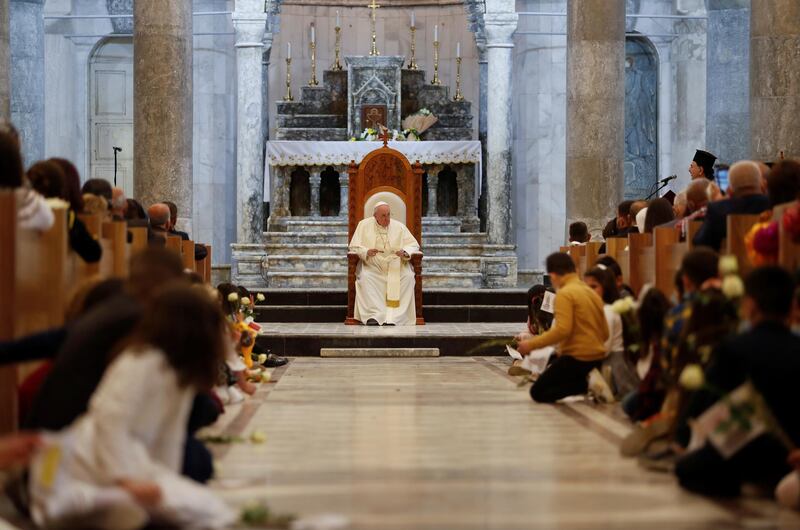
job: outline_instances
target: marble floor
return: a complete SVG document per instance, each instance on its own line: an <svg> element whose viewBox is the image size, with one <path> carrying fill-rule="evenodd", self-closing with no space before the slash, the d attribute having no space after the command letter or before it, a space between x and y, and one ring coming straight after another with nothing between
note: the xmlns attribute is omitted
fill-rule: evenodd
<svg viewBox="0 0 800 530"><path fill-rule="evenodd" d="M260 332L263 335L307 335L317 337L335 337L362 336L389 337L426 337L430 336L459 337L485 336L489 338L502 338L513 337L524 328L524 324L514 323L432 323L421 326L379 326L345 325L341 323L261 323L262 328Z"/></svg>
<svg viewBox="0 0 800 530"><path fill-rule="evenodd" d="M222 432L247 436L256 430L266 434L266 443L216 446L220 475L213 487L232 504L240 505L252 500L266 500L274 511L306 516L324 513L344 514L353 529L603 529L669 529L800 528L800 516L777 509L772 502L757 499L725 504L681 492L670 475L648 472L618 455L617 445L629 427L610 410L576 402L557 406L537 405L506 375L504 358L452 357L418 359L329 359L297 358L273 374L278 382L262 386L256 396L241 406L232 408L218 427Z"/></svg>

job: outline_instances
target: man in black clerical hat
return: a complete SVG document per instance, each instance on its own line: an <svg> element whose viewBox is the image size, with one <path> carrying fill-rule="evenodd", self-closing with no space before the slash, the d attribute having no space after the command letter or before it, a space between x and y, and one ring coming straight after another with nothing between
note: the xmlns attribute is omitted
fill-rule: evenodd
<svg viewBox="0 0 800 530"><path fill-rule="evenodd" d="M714 181L714 164L717 159L717 157L709 152L698 149L689 168L689 172L692 178L692 180L701 178L705 178L711 181Z"/></svg>

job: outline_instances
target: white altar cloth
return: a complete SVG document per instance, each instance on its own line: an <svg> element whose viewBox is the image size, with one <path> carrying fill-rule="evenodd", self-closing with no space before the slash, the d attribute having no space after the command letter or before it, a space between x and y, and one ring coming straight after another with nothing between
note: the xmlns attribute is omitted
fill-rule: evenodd
<svg viewBox="0 0 800 530"><path fill-rule="evenodd" d="M382 141L267 141L265 161L264 198L270 197L270 166L313 166L346 165L353 161L359 163L370 152L382 146ZM412 164L418 161L422 164L475 164L476 198L481 192L482 157L481 143L477 141L389 141L388 146L404 154Z"/></svg>

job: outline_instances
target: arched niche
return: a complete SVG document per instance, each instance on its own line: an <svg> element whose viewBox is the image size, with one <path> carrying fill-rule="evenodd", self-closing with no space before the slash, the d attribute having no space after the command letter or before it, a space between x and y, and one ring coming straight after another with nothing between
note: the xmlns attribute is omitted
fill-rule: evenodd
<svg viewBox="0 0 800 530"><path fill-rule="evenodd" d="M658 89L659 61L656 48L647 37L637 35L626 37L625 74L625 160L624 167L625 179L624 194L626 199L634 199L649 196L659 178L658 157Z"/></svg>
<svg viewBox="0 0 800 530"><path fill-rule="evenodd" d="M438 180L436 198L436 209L440 217L453 217L458 215L458 185L456 172L450 166L446 166L438 173Z"/></svg>
<svg viewBox="0 0 800 530"><path fill-rule="evenodd" d="M320 201L319 210L321 216L336 216L340 214L341 208L341 198L339 177L339 173L332 167L328 166L321 174L319 197Z"/></svg>
<svg viewBox="0 0 800 530"><path fill-rule="evenodd" d="M311 194L310 183L310 173L301 167L299 167L291 173L290 180L290 210L291 216L308 216L310 213L310 198Z"/></svg>

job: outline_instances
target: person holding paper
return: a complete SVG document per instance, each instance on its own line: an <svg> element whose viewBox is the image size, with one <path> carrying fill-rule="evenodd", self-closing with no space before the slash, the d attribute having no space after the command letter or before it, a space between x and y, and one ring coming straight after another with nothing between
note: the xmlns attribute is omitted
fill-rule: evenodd
<svg viewBox="0 0 800 530"><path fill-rule="evenodd" d="M358 225L349 246L351 252L357 253L360 258L356 274L356 296L354 312L354 318L367 325L416 325L414 272L409 260L411 255L420 251L419 244L405 225L391 218L390 206L385 202L379 202L374 207L373 216L362 220Z"/></svg>
<svg viewBox="0 0 800 530"><path fill-rule="evenodd" d="M574 263L569 255L564 253L553 253L546 259L547 272L557 292L554 307L554 325L544 334L522 342L517 347L521 355L528 355L531 351L551 346L558 346L558 355L531 387L530 394L534 401L542 403L552 403L565 397L585 393L588 388L587 378L592 369L599 367L606 355L605 343L609 334L601 298L578 277Z"/></svg>

